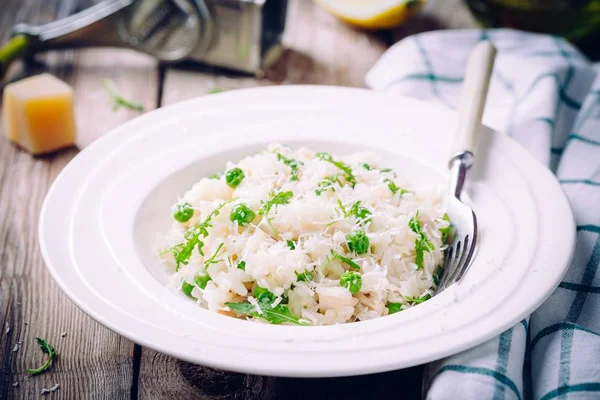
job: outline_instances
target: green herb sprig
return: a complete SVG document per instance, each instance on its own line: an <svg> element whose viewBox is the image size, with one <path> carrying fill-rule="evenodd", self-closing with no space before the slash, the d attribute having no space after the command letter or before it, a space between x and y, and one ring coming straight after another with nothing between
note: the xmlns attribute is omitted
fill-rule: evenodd
<svg viewBox="0 0 600 400"><path fill-rule="evenodd" d="M439 230L441 234L441 240L444 245L453 229L453 226L450 219L449 214L445 213L442 219L450 223L449 224L446 228L443 228L439 229Z"/></svg>
<svg viewBox="0 0 600 400"><path fill-rule="evenodd" d="M178 271L181 265L187 265L194 249L197 249L200 255L204 256L203 249L204 243L201 238L206 238L208 235L208 228L212 227L212 218L220 214L220 210L226 205L235 200L231 199L221 204L217 207L208 215L206 219L201 222L190 227L184 235L186 241L185 243L181 243L166 249L166 251L172 252L176 262L176 271Z"/></svg>
<svg viewBox="0 0 600 400"><path fill-rule="evenodd" d="M113 111L117 111L119 109L123 107L133 111L137 111L140 112L144 110L144 106L140 103L135 101L125 99L119 94L113 81L109 79L104 79L103 84L107 91L112 101Z"/></svg>
<svg viewBox="0 0 600 400"><path fill-rule="evenodd" d="M373 213L365 207L361 206L361 201L357 201L353 203L350 209L346 209L341 201L338 198L337 202L340 209L344 217L353 217L357 219L361 223L366 223L372 220L370 217Z"/></svg>
<svg viewBox="0 0 600 400"><path fill-rule="evenodd" d="M357 182L356 178L354 175L351 167L343 162L334 160L331 154L323 152L321 152L314 155L318 158L323 161L331 163L343 172L345 179L353 188Z"/></svg>
<svg viewBox="0 0 600 400"><path fill-rule="evenodd" d="M39 374L47 370L51 364L53 359L56 354L54 347L52 346L44 339L36 337L35 338L43 353L47 354L48 356L46 360L40 367L32 369L27 369L27 372L32 375Z"/></svg>
<svg viewBox="0 0 600 400"><path fill-rule="evenodd" d="M291 199L293 196L293 191L287 191L285 192L271 193L271 198L265 202L266 201L261 201L263 205L259 211L259 215L261 215L265 217L269 226L273 232L277 233L277 231L272 225L272 220L269 214L273 208L279 205L284 205L289 204Z"/></svg>
<svg viewBox="0 0 600 400"><path fill-rule="evenodd" d="M325 192L330 189L334 190L335 192L335 185L336 183L340 185L340 187L344 185L342 183L339 179L338 176L332 175L333 176L329 176L325 177L318 185L316 190L315 188L315 195L320 196Z"/></svg>
<svg viewBox="0 0 600 400"><path fill-rule="evenodd" d="M278 160L283 162L283 163L291 168L291 175L290 181L298 181L299 179L299 167L303 165L303 162L290 158L289 158L285 156L280 153L277 153L277 158Z"/></svg>
<svg viewBox="0 0 600 400"><path fill-rule="evenodd" d="M257 311L255 305L248 302L233 303L229 302L224 304L231 309L231 310L240 314L252 316L252 317L262 319L272 324L290 323L298 325L307 325L290 311L288 306L280 303L276 306L271 305L277 297L267 289L257 286L254 290L254 296L262 313Z"/></svg>
<svg viewBox="0 0 600 400"><path fill-rule="evenodd" d="M409 226L412 231L418 235L417 239L415 241L415 252L416 250L415 264L417 265L417 269L422 269L424 260L424 253L429 252L436 247L429 241L425 232L423 232L421 224L418 218L418 210L413 217L409 221Z"/></svg>
<svg viewBox="0 0 600 400"><path fill-rule="evenodd" d="M430 299L431 299L432 296L430 294L426 294L422 296L417 298L416 298L408 296L405 297L408 302L413 304L414 305L420 304Z"/></svg>

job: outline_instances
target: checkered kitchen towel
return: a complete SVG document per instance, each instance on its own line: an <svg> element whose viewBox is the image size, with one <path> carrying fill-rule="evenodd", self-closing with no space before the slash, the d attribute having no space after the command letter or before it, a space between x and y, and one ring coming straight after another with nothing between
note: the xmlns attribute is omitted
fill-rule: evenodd
<svg viewBox="0 0 600 400"><path fill-rule="evenodd" d="M409 37L390 48L367 75L366 81L371 88L415 97L443 104L452 109L456 108L468 55L479 40L490 39L498 49L484 122L519 141L537 158L556 173L570 201L577 224L577 245L572 265L559 287L545 303L527 319L488 342L428 366L425 384L428 399L600 399L600 233L600 75L599 70L567 42L559 38L510 30L430 32Z"/></svg>

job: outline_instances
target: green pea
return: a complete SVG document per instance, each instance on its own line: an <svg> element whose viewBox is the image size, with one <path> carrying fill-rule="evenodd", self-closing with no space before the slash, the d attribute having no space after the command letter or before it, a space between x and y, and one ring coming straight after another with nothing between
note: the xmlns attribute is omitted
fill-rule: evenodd
<svg viewBox="0 0 600 400"><path fill-rule="evenodd" d="M388 309L389 310L388 315L389 315L402 311L403 307L403 304L401 303L387 303L386 306Z"/></svg>
<svg viewBox="0 0 600 400"><path fill-rule="evenodd" d="M349 290L353 294L359 291L362 285L362 279L361 275L357 272L353 271L348 271L341 275L340 281L340 285Z"/></svg>
<svg viewBox="0 0 600 400"><path fill-rule="evenodd" d="M194 287L194 285L187 283L184 279L182 282L181 291L185 294L190 297L195 298L192 294L192 291Z"/></svg>
<svg viewBox="0 0 600 400"><path fill-rule="evenodd" d="M194 214L194 211L190 203L185 202L180 204L176 205L174 214L173 215L174 219L182 223L186 222L191 219Z"/></svg>
<svg viewBox="0 0 600 400"><path fill-rule="evenodd" d="M244 226L252 222L256 216L255 212L245 204L237 204L232 210L230 214L230 218L232 222L237 221L240 226Z"/></svg>
<svg viewBox="0 0 600 400"><path fill-rule="evenodd" d="M244 172L239 168L236 167L226 171L225 176L227 185L232 188L235 188L240 185L245 176Z"/></svg>
<svg viewBox="0 0 600 400"><path fill-rule="evenodd" d="M357 254L363 254L368 252L370 244L367 236L365 232L361 230L353 232L346 235L347 243L349 249Z"/></svg>
<svg viewBox="0 0 600 400"><path fill-rule="evenodd" d="M205 289L209 281L213 280L212 279L207 273L203 274L197 274L194 279L195 284L201 289Z"/></svg>

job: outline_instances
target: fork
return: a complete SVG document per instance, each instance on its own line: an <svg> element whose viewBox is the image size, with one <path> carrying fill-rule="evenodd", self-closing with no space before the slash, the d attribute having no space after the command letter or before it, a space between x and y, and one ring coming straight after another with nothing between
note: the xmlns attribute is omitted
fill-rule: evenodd
<svg viewBox="0 0 600 400"><path fill-rule="evenodd" d="M438 294L462 278L470 265L478 239L477 220L474 211L460 200L468 169L473 165L477 141L481 128L481 122L484 109L496 52L496 48L488 41L482 41L475 48L469 58L462 89L458 114L458 121L454 154L449 162L450 174L450 192L446 211L454 227L451 243L445 253L444 265L439 283L434 293Z"/></svg>

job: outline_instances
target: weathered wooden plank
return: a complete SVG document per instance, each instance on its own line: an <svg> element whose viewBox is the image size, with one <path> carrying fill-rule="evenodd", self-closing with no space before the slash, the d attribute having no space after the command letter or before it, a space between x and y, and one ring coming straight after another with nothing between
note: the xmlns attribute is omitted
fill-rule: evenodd
<svg viewBox="0 0 600 400"><path fill-rule="evenodd" d="M324 84L362 87L365 73L388 46L380 36L357 31L339 22L309 1L296 0L290 2L287 30L284 39L286 50L282 58L259 79L202 67L167 68L163 89L162 106L206 94L215 88L226 90L264 85L283 84ZM341 394L354 398L351 391L368 396L370 392L360 388L362 383L350 384L350 382L362 382L362 378L317 380L285 379L231 373L189 364L145 348L142 351L139 380L139 399L197 398L202 399L242 399L247 400L309 398L336 398ZM374 375L363 382L374 382L389 390L393 380L382 375Z"/></svg>
<svg viewBox="0 0 600 400"><path fill-rule="evenodd" d="M0 215L0 321L2 328L0 339L0 398L30 399L39 397L42 388L50 388L59 382L60 388L52 397L69 399L84 398L130 399L133 379L133 343L99 325L76 307L61 292L48 273L41 258L37 236L37 223L42 201L50 185L60 171L78 151L71 149L43 157L33 157L15 147L2 137L0 142ZM142 101L148 110L156 107L158 93L158 68L156 62L147 57L130 51L116 50L85 50L50 53L39 58L47 64L24 68L30 74L47 70L74 86L76 99L75 107L78 129L78 143L84 145L137 114L124 110L114 113L102 83L104 77L113 79L124 96ZM40 0L12 1L8 4L3 2L0 29L10 29L15 22L43 23L72 12L75 5L74 1ZM49 371L39 376L30 376L25 370L41 363L44 356L35 342L35 336L46 338L57 349L58 357ZM22 343L17 352L12 351L17 341ZM10 326L10 332L5 335L5 326ZM5 17L5 9L13 15ZM6 30L0 36L7 37Z"/></svg>

